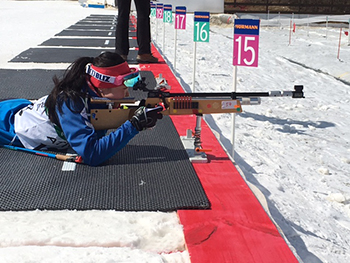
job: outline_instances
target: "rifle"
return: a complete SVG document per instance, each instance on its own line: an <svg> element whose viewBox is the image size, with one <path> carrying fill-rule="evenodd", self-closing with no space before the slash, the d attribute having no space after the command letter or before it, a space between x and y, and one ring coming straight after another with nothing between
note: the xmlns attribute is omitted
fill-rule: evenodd
<svg viewBox="0 0 350 263"><path fill-rule="evenodd" d="M132 118L136 109L140 106L145 106L151 110L155 110L160 112L164 115L190 115L195 114L197 117L195 131L193 135L191 130L187 130L187 134L185 137L181 136L182 142L189 156L190 162L207 162L205 151L210 151L202 149L200 136L201 134L201 119L203 114L228 113L239 113L243 111L241 105L257 105L261 103L261 97L281 97L304 98L303 89L302 85L294 86L294 91L247 92L209 93L169 93L170 87L161 76L156 79L157 84L154 89L148 89L144 78L140 79L133 88L135 91L139 90L146 93L146 99L137 104L135 98L127 98L119 100L111 100L103 98L91 98L92 104L103 104L107 105L107 109L91 109L91 122L96 130L116 129L126 121ZM42 156L58 159L64 161L69 161L79 163L83 163L81 156L69 156L45 152L7 145L1 147L13 150L27 152Z"/></svg>
<svg viewBox="0 0 350 263"><path fill-rule="evenodd" d="M241 113L242 109L241 105L257 105L261 103L261 97L281 97L304 98L303 85L295 85L293 91L248 92L230 92L208 93L171 93L165 80L160 76L161 80L157 79L157 85L152 91L146 87L145 78L141 78L135 85L133 89L142 91L147 93L147 97L138 104L134 98L127 98L119 100L111 100L103 98L92 98L90 103L97 104L103 104L107 105L107 109L91 109L91 122L96 130L100 130L115 129L122 125L125 121L131 119L136 109L141 106L149 108L155 108L164 115L190 115L194 114L198 116L205 114L230 113Z"/></svg>

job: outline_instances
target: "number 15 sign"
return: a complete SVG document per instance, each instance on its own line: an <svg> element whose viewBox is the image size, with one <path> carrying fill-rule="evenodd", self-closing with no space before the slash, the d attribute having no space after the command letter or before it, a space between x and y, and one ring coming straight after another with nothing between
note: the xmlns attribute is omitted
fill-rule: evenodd
<svg viewBox="0 0 350 263"><path fill-rule="evenodd" d="M257 67L258 65L259 38L259 28L260 20L244 19L235 19L234 30L234 39L233 66L242 66Z"/></svg>

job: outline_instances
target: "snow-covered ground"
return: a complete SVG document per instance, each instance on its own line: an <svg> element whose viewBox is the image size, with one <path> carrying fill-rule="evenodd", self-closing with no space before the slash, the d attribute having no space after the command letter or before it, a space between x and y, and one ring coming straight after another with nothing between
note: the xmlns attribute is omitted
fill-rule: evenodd
<svg viewBox="0 0 350 263"><path fill-rule="evenodd" d="M237 91L292 90L294 85L304 85L305 99L275 98L264 98L260 106L243 106L244 113L236 115L235 161L243 171L248 181L258 187L265 196L273 220L279 225L288 241L302 261L306 263L328 262L333 263L350 263L350 122L348 112L350 108L350 48L347 36L342 32L340 57L338 61L339 27L325 29L325 25L308 27L304 21L296 20L297 28L290 41L289 20L277 19L282 26L260 27L259 68L238 67ZM35 211L31 212L0 212L0 262L188 262L189 258L185 248L182 228L175 213L132 213L109 211ZM12 58L30 47L35 47L64 29L91 14L117 14L115 9L101 9L83 8L75 1L0 1L0 68L66 68L66 64L43 65L28 63L7 63ZM231 25L217 25L211 24L210 43L197 43L196 78L196 91L232 91L233 81L232 51L233 41ZM186 31L178 31L176 73L185 90L189 92L192 86L193 32L193 16L188 14ZM205 118L228 152L232 153L231 138L231 114L205 116ZM154 18L152 24L154 40L170 66L174 66L174 26L165 25L165 48L162 39L162 27L158 24L157 34ZM340 18L346 22L350 16Z"/></svg>
<svg viewBox="0 0 350 263"><path fill-rule="evenodd" d="M241 67L237 68L237 91L259 91L292 90L294 85L304 85L305 99L273 98L263 98L261 106L243 106L243 113L236 115L235 161L242 169L248 181L258 187L266 197L272 217L281 228L290 243L304 262L335 262L344 263L350 261L350 128L350 49L347 36L342 32L339 59L337 60L340 28L307 26L307 20L295 20L296 28L290 39L290 18L280 20L281 26L270 27L262 26L260 32L259 66L255 68ZM233 91L233 68L232 64L233 36L232 26L226 25L211 25L210 43L197 43L196 80L195 91ZM187 32L179 31L177 35L178 48L177 52L176 71L186 90L190 91L192 86L193 30L193 21L189 18ZM231 114L206 116L206 120L219 136L221 142L230 154L232 152L231 139ZM173 34L166 34L165 55L172 66L174 63ZM158 25L157 45L163 49L162 31ZM350 16L343 16L342 21L349 21ZM262 25L273 24L262 20ZM348 24L342 29L348 31ZM166 32L172 29L168 26Z"/></svg>

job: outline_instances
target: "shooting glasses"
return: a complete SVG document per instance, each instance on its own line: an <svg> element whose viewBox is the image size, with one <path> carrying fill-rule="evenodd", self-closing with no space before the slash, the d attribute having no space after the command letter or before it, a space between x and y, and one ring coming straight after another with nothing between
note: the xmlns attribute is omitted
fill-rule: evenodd
<svg viewBox="0 0 350 263"><path fill-rule="evenodd" d="M86 73L91 76L90 80L93 85L97 88L103 89L108 88L113 88L124 84L126 87L131 88L139 81L139 70L136 68L129 68L127 61L118 65L110 67L96 67L90 63L86 65Z"/></svg>

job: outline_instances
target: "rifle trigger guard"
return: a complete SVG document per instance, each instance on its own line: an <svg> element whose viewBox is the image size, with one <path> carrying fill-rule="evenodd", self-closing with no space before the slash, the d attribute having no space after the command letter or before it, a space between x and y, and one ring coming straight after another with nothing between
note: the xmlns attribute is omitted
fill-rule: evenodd
<svg viewBox="0 0 350 263"><path fill-rule="evenodd" d="M145 105L146 101L145 99L144 99L142 99L139 104L138 107L145 106L147 105Z"/></svg>

